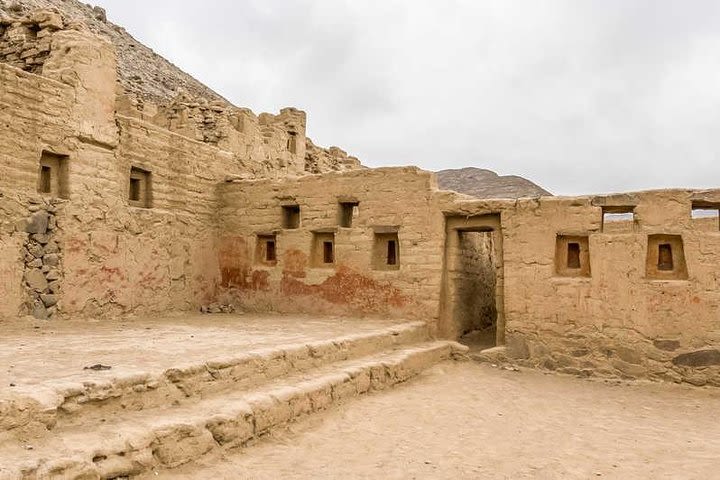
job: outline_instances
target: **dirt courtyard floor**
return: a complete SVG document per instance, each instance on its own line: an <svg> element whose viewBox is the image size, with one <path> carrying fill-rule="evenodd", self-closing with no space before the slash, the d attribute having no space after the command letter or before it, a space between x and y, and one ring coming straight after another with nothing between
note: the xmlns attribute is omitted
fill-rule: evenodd
<svg viewBox="0 0 720 480"><path fill-rule="evenodd" d="M34 326L21 321L3 324L3 334L0 338L0 395L21 390L32 390L53 381L72 382L113 378L119 375L160 372L190 361L207 360L286 345L333 339L344 335L369 333L398 323L398 321L300 315L227 314L209 315L196 314L162 318L145 318L130 319L120 322L104 322L85 320L54 322L37 321ZM85 372L84 366L99 364L111 366L111 371Z"/></svg>
<svg viewBox="0 0 720 480"><path fill-rule="evenodd" d="M171 472L152 474L144 478L181 479L412 479L580 479L601 478L624 479L720 479L720 390L666 384L612 384L524 370L517 372L472 362L442 363L404 385L356 399L323 414L305 418L249 447L211 456Z"/></svg>

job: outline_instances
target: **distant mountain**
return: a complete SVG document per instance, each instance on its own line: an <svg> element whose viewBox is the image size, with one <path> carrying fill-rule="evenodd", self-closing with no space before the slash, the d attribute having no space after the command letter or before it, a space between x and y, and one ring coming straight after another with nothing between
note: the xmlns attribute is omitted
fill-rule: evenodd
<svg viewBox="0 0 720 480"><path fill-rule="evenodd" d="M513 175L501 176L490 170L471 167L459 169L449 169L436 172L440 190L450 190L480 198L495 198L510 199L528 197L551 196L552 194L536 184L522 177Z"/></svg>

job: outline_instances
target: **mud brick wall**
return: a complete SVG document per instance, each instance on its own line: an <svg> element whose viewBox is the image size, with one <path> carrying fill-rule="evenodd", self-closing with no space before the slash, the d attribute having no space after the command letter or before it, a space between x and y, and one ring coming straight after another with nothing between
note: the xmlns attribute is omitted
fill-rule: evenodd
<svg viewBox="0 0 720 480"><path fill-rule="evenodd" d="M122 89L116 49L111 43L55 11L32 11L0 16L0 167L0 211L3 215L0 227L0 293L3 297L0 319L33 313L34 317L106 317L197 309L215 299L220 281L217 224L218 201L217 186L229 178L279 177L303 173L308 160L329 169L356 168L360 163L340 150L315 148L306 153L305 113L290 107L277 114L256 114L214 99L192 98L179 89L173 102L158 105ZM40 209L52 216L51 242L44 233L27 230ZM143 201L131 199L131 179L143 174Z"/></svg>
<svg viewBox="0 0 720 480"><path fill-rule="evenodd" d="M242 173L229 153L135 120L115 115L115 58L111 47L84 31L61 31L53 37L55 47L44 63L44 77L0 63L0 124L4 129L0 141L0 206L3 216L0 232L0 261L2 305L0 319L32 313L38 319L54 316L97 317L194 309L212 299L218 279L215 224L217 205L215 185L228 175ZM152 208L134 207L129 200L129 175L132 166L144 168L153 176ZM52 211L52 229L41 232L34 231L33 219L39 210ZM54 168L47 192L41 191L42 166L46 164Z"/></svg>
<svg viewBox="0 0 720 480"><path fill-rule="evenodd" d="M443 220L440 212L431 208L434 175L415 168L383 168L378 169L303 177L295 180L234 182L221 185L220 226L221 230L219 263L222 276L222 286L229 295L238 297L247 308L336 313L388 313L432 319L437 316L443 240ZM258 242L275 235L276 262L272 265L264 264L263 250L258 248ZM298 205L300 218L298 228L283 228L282 207ZM374 242L391 238L396 234L399 248L396 265L386 265L387 243L377 246ZM340 226L339 202L356 204L350 228ZM334 241L333 264L324 264L322 245L326 241Z"/></svg>
<svg viewBox="0 0 720 480"><path fill-rule="evenodd" d="M612 375L634 378L646 377L703 384L720 385L720 231L717 218L691 218L692 203L718 206L720 191L695 191L671 190L598 197L545 197L538 200L520 200L501 206L504 249L505 301L507 346L511 355L529 364L570 373ZM567 249L558 248L558 235L587 241L589 263L587 275L567 272ZM616 225L603 225L603 208L610 211L629 206L635 217L621 229ZM673 269L658 272L658 237L673 249ZM477 210L484 214L486 205L478 204Z"/></svg>
<svg viewBox="0 0 720 480"><path fill-rule="evenodd" d="M70 123L74 93L72 88L59 82L27 73L19 69L0 64L0 124L4 131L0 139L0 238L0 318L14 317L26 309L26 304L29 300L24 279L26 259L26 243L29 238L26 228L26 221L31 212L32 200L36 195L40 154L42 150L52 145L64 147L65 139L73 134Z"/></svg>
<svg viewBox="0 0 720 480"><path fill-rule="evenodd" d="M138 120L118 116L119 133L118 148L109 151L92 145L87 148L95 150L92 163L87 164L78 172L76 182L83 185L92 195L77 194L66 208L67 219L62 240L66 246L64 306L67 314L83 316L102 316L193 310L210 301L214 295L218 274L215 249L215 214L217 207L215 186L226 174L232 172L229 154ZM148 173L150 180L150 200L147 206L132 205L129 197L130 171L134 166Z"/></svg>

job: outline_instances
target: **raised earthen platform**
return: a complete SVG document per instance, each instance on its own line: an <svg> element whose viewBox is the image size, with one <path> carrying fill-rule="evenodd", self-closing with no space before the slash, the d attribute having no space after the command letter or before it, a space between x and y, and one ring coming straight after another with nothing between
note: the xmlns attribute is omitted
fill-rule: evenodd
<svg viewBox="0 0 720 480"><path fill-rule="evenodd" d="M7 366L0 376L0 479L64 478L107 479L136 475L153 469L174 468L214 450L242 445L275 427L354 396L405 381L431 365L466 349L453 342L429 340L426 323L340 318L322 318L298 316L200 315L159 320L139 319L116 324L63 323L9 326L0 344L0 361Z"/></svg>

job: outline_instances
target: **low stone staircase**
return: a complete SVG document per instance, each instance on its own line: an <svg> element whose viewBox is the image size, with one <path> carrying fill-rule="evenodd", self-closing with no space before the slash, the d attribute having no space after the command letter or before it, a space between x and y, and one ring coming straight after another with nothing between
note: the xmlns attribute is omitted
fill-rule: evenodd
<svg viewBox="0 0 720 480"><path fill-rule="evenodd" d="M370 333L346 336L308 344L283 346L238 354L221 360L194 359L156 375L137 375L98 382L91 381L70 385L59 383L33 393L16 394L13 398L0 399L0 479L121 479L159 469L169 469L198 458L214 449L236 447L279 426L352 397L391 386L407 380L433 364L465 352L466 348L454 342L430 340L425 323L411 322L380 329Z"/></svg>

